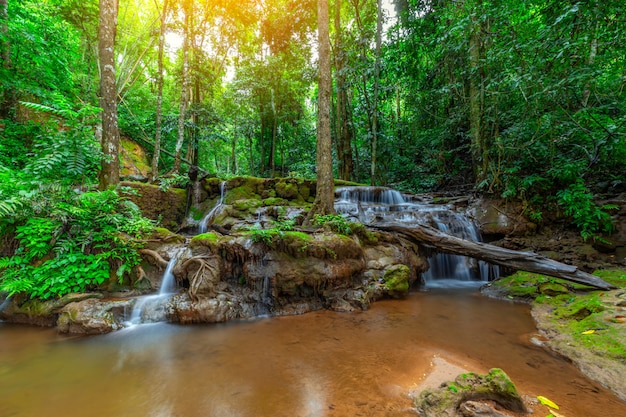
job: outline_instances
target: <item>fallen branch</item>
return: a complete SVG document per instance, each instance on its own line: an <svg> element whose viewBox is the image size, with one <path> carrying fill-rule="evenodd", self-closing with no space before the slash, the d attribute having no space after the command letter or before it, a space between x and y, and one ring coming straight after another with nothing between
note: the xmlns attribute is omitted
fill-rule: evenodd
<svg viewBox="0 0 626 417"><path fill-rule="evenodd" d="M612 289L616 287L595 276L582 271L574 266L561 263L533 252L523 252L511 250L480 242L469 241L447 234L428 226L406 226L395 224L391 225L380 225L370 226L380 230L398 233L418 243L430 245L442 252L472 257L505 267L552 276L602 289Z"/></svg>

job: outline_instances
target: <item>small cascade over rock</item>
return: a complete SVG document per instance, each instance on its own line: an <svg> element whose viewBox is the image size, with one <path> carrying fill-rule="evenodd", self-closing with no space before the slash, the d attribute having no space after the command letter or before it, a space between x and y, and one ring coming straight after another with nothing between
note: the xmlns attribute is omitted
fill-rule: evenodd
<svg viewBox="0 0 626 417"><path fill-rule="evenodd" d="M128 322L132 325L143 323L157 322L166 320L166 314L165 309L167 302L177 290L176 282L173 271L183 249L179 249L173 253L167 265L157 294L148 295L137 299L132 311L131 316Z"/></svg>
<svg viewBox="0 0 626 417"><path fill-rule="evenodd" d="M217 203L207 214L201 221L198 228L198 233L202 234L207 232L208 228L212 223L212 222L221 209L223 205L224 198L226 187L226 182L222 181L220 184L220 197Z"/></svg>
<svg viewBox="0 0 626 417"><path fill-rule="evenodd" d="M477 226L465 214L454 211L450 206L435 203L431 201L384 187L341 187L336 190L335 209L340 213L356 219L365 224L402 224L406 226L417 225L431 226L445 233L471 241L478 242L482 240ZM481 284L499 276L498 267L465 256L442 253L432 250L428 259L431 268L421 276L427 287L450 286L473 286Z"/></svg>

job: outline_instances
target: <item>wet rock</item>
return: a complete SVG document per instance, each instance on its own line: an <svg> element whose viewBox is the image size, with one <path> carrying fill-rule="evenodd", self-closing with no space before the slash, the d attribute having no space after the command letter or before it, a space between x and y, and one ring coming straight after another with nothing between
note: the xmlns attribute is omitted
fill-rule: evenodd
<svg viewBox="0 0 626 417"><path fill-rule="evenodd" d="M183 324L198 323L218 323L227 321L242 317L241 310L237 301L231 296L222 293L218 297L210 299L205 298L194 301L186 294L180 294L173 297L168 305L168 317L170 321Z"/></svg>
<svg viewBox="0 0 626 417"><path fill-rule="evenodd" d="M125 315L125 311L129 311L134 300L108 300L89 299L68 304L61 310L57 323L57 328L60 333L79 334L87 335L104 334L122 328Z"/></svg>
<svg viewBox="0 0 626 417"><path fill-rule="evenodd" d="M508 417L508 415L501 413L494 409L491 405L476 401L466 401L459 406L459 413L464 417Z"/></svg>
<svg viewBox="0 0 626 417"><path fill-rule="evenodd" d="M67 304L92 298L102 298L102 294L98 293L72 293L64 296L59 299L47 300L47 301L36 299L25 301L18 296L6 302L0 310L0 319L4 320L11 323L33 325L45 327L53 327L56 325L60 310Z"/></svg>
<svg viewBox="0 0 626 417"><path fill-rule="evenodd" d="M414 401L419 415L423 417L458 417L462 405L467 404L464 408L466 413L476 412L473 414L460 414L464 416L499 416L499 414L479 414L484 411L489 412L487 408L483 408L482 401L480 407L475 403L466 404L470 401L488 400L494 402L503 409L518 413L523 413L527 412L525 405L513 382L501 369L493 368L485 376L473 373L465 373L457 376L455 380L443 383L438 389L422 391Z"/></svg>
<svg viewBox="0 0 626 417"><path fill-rule="evenodd" d="M408 294L409 286L409 278L410 270L408 266L400 264L389 267L385 272L383 278L385 291L393 298L400 298L404 297Z"/></svg>

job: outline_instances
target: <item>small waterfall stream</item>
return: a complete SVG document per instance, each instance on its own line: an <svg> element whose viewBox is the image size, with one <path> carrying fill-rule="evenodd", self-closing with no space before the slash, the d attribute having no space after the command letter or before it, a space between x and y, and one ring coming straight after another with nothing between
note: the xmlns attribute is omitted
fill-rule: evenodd
<svg viewBox="0 0 626 417"><path fill-rule="evenodd" d="M128 324L133 325L148 322L164 321L165 317L165 305L171 296L175 293L177 288L175 278L173 274L173 270L182 250L178 250L173 254L169 260L160 285L158 293L145 296L138 298L134 306Z"/></svg>
<svg viewBox="0 0 626 417"><path fill-rule="evenodd" d="M398 223L406 225L427 225L438 229L446 233L471 241L481 241L480 232L476 225L465 215L454 211L448 206L441 204L436 204L412 195L403 194L395 190L383 187L343 187L336 190L335 209L340 213L354 218L365 224L380 223ZM428 258L430 269L423 274L422 278L427 287L456 286L478 286L500 275L498 267L485 262L463 256L437 252L433 250Z"/></svg>
<svg viewBox="0 0 626 417"><path fill-rule="evenodd" d="M226 182L222 181L220 184L220 197L217 203L207 214L201 221L199 224L198 231L199 234L206 233L208 229L208 227L212 222L212 221L222 207L224 199Z"/></svg>

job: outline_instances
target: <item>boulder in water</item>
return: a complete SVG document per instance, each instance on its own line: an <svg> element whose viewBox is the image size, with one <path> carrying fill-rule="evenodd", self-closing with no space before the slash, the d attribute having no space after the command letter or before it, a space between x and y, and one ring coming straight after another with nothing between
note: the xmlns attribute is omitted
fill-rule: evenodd
<svg viewBox="0 0 626 417"><path fill-rule="evenodd" d="M526 413L527 411L523 401L514 384L505 372L498 368L492 368L486 376L474 373L464 373L456 377L454 381L444 382L438 389L422 391L414 401L419 415L423 417L447 417L484 415L489 416L507 416L490 406L479 405L478 401L493 401L499 408L517 413ZM480 408L490 411L486 414L480 414Z"/></svg>
<svg viewBox="0 0 626 417"><path fill-rule="evenodd" d="M125 314L125 311L130 309L133 300L108 300L89 299L68 304L61 310L57 323L57 328L60 333L91 335L108 333L122 328Z"/></svg>

